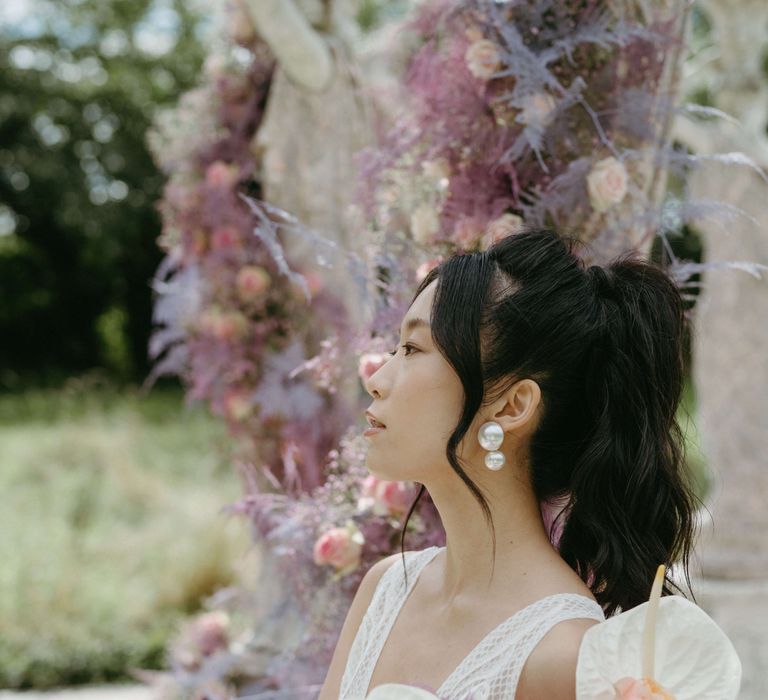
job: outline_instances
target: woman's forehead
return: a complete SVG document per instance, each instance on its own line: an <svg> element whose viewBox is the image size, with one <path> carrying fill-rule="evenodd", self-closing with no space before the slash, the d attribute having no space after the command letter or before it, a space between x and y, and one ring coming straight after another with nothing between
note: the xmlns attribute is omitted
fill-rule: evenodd
<svg viewBox="0 0 768 700"><path fill-rule="evenodd" d="M437 279L425 287L413 302L403 318L403 329L409 321L416 319L420 319L429 323L431 316L431 308L437 284Z"/></svg>

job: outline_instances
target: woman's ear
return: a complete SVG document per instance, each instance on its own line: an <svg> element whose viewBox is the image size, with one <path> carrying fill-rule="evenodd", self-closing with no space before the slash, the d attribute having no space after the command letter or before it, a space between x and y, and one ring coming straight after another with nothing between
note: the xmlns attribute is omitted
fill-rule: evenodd
<svg viewBox="0 0 768 700"><path fill-rule="evenodd" d="M530 379L524 379L515 383L498 401L499 406L493 417L502 427L505 432L514 432L519 435L533 432L537 426L540 411L541 391L538 383Z"/></svg>

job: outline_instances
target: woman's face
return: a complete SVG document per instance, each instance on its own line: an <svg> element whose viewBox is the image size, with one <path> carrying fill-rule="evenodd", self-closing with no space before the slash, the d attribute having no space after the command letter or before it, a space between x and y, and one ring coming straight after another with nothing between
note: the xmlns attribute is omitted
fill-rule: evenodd
<svg viewBox="0 0 768 700"><path fill-rule="evenodd" d="M374 400L368 409L386 428L367 437L368 448L366 466L376 476L385 480L410 480L423 483L446 474L453 474L445 454L447 442L461 414L464 398L463 388L457 375L433 343L429 326L421 324L419 320L429 323L431 306L437 284L437 279L424 289L414 301L402 321L397 352L364 383Z"/></svg>

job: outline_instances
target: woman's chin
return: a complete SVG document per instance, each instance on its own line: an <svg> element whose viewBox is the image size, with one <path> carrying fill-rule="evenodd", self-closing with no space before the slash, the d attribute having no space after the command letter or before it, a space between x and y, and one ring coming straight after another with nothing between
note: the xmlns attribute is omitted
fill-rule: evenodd
<svg viewBox="0 0 768 700"><path fill-rule="evenodd" d="M377 460L367 459L364 465L368 470L370 474L378 479L386 481L395 481L399 479L391 473L391 469L387 470L386 465L379 464Z"/></svg>

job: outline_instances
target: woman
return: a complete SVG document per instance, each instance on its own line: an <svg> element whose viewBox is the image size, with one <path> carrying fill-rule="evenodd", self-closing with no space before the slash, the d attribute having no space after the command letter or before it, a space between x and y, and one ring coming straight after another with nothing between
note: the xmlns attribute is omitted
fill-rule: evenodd
<svg viewBox="0 0 768 700"><path fill-rule="evenodd" d="M626 254L604 267L586 267L573 248L579 242L546 229L509 235L485 251L452 256L425 276L404 318L397 351L367 382L373 419L385 427L368 431L367 467L380 479L418 481L431 495L446 531L446 546L407 552L377 562L364 577L344 624L319 700L364 697L376 686L393 681L420 686L450 700L463 698L568 700L575 697L575 669L581 637L590 626L647 600L657 565L681 562L690 589L687 567L694 534L696 498L689 485L683 459L683 438L675 417L684 379L683 354L684 308L676 285L658 266ZM540 503L567 498L559 541L543 525Z"/></svg>

